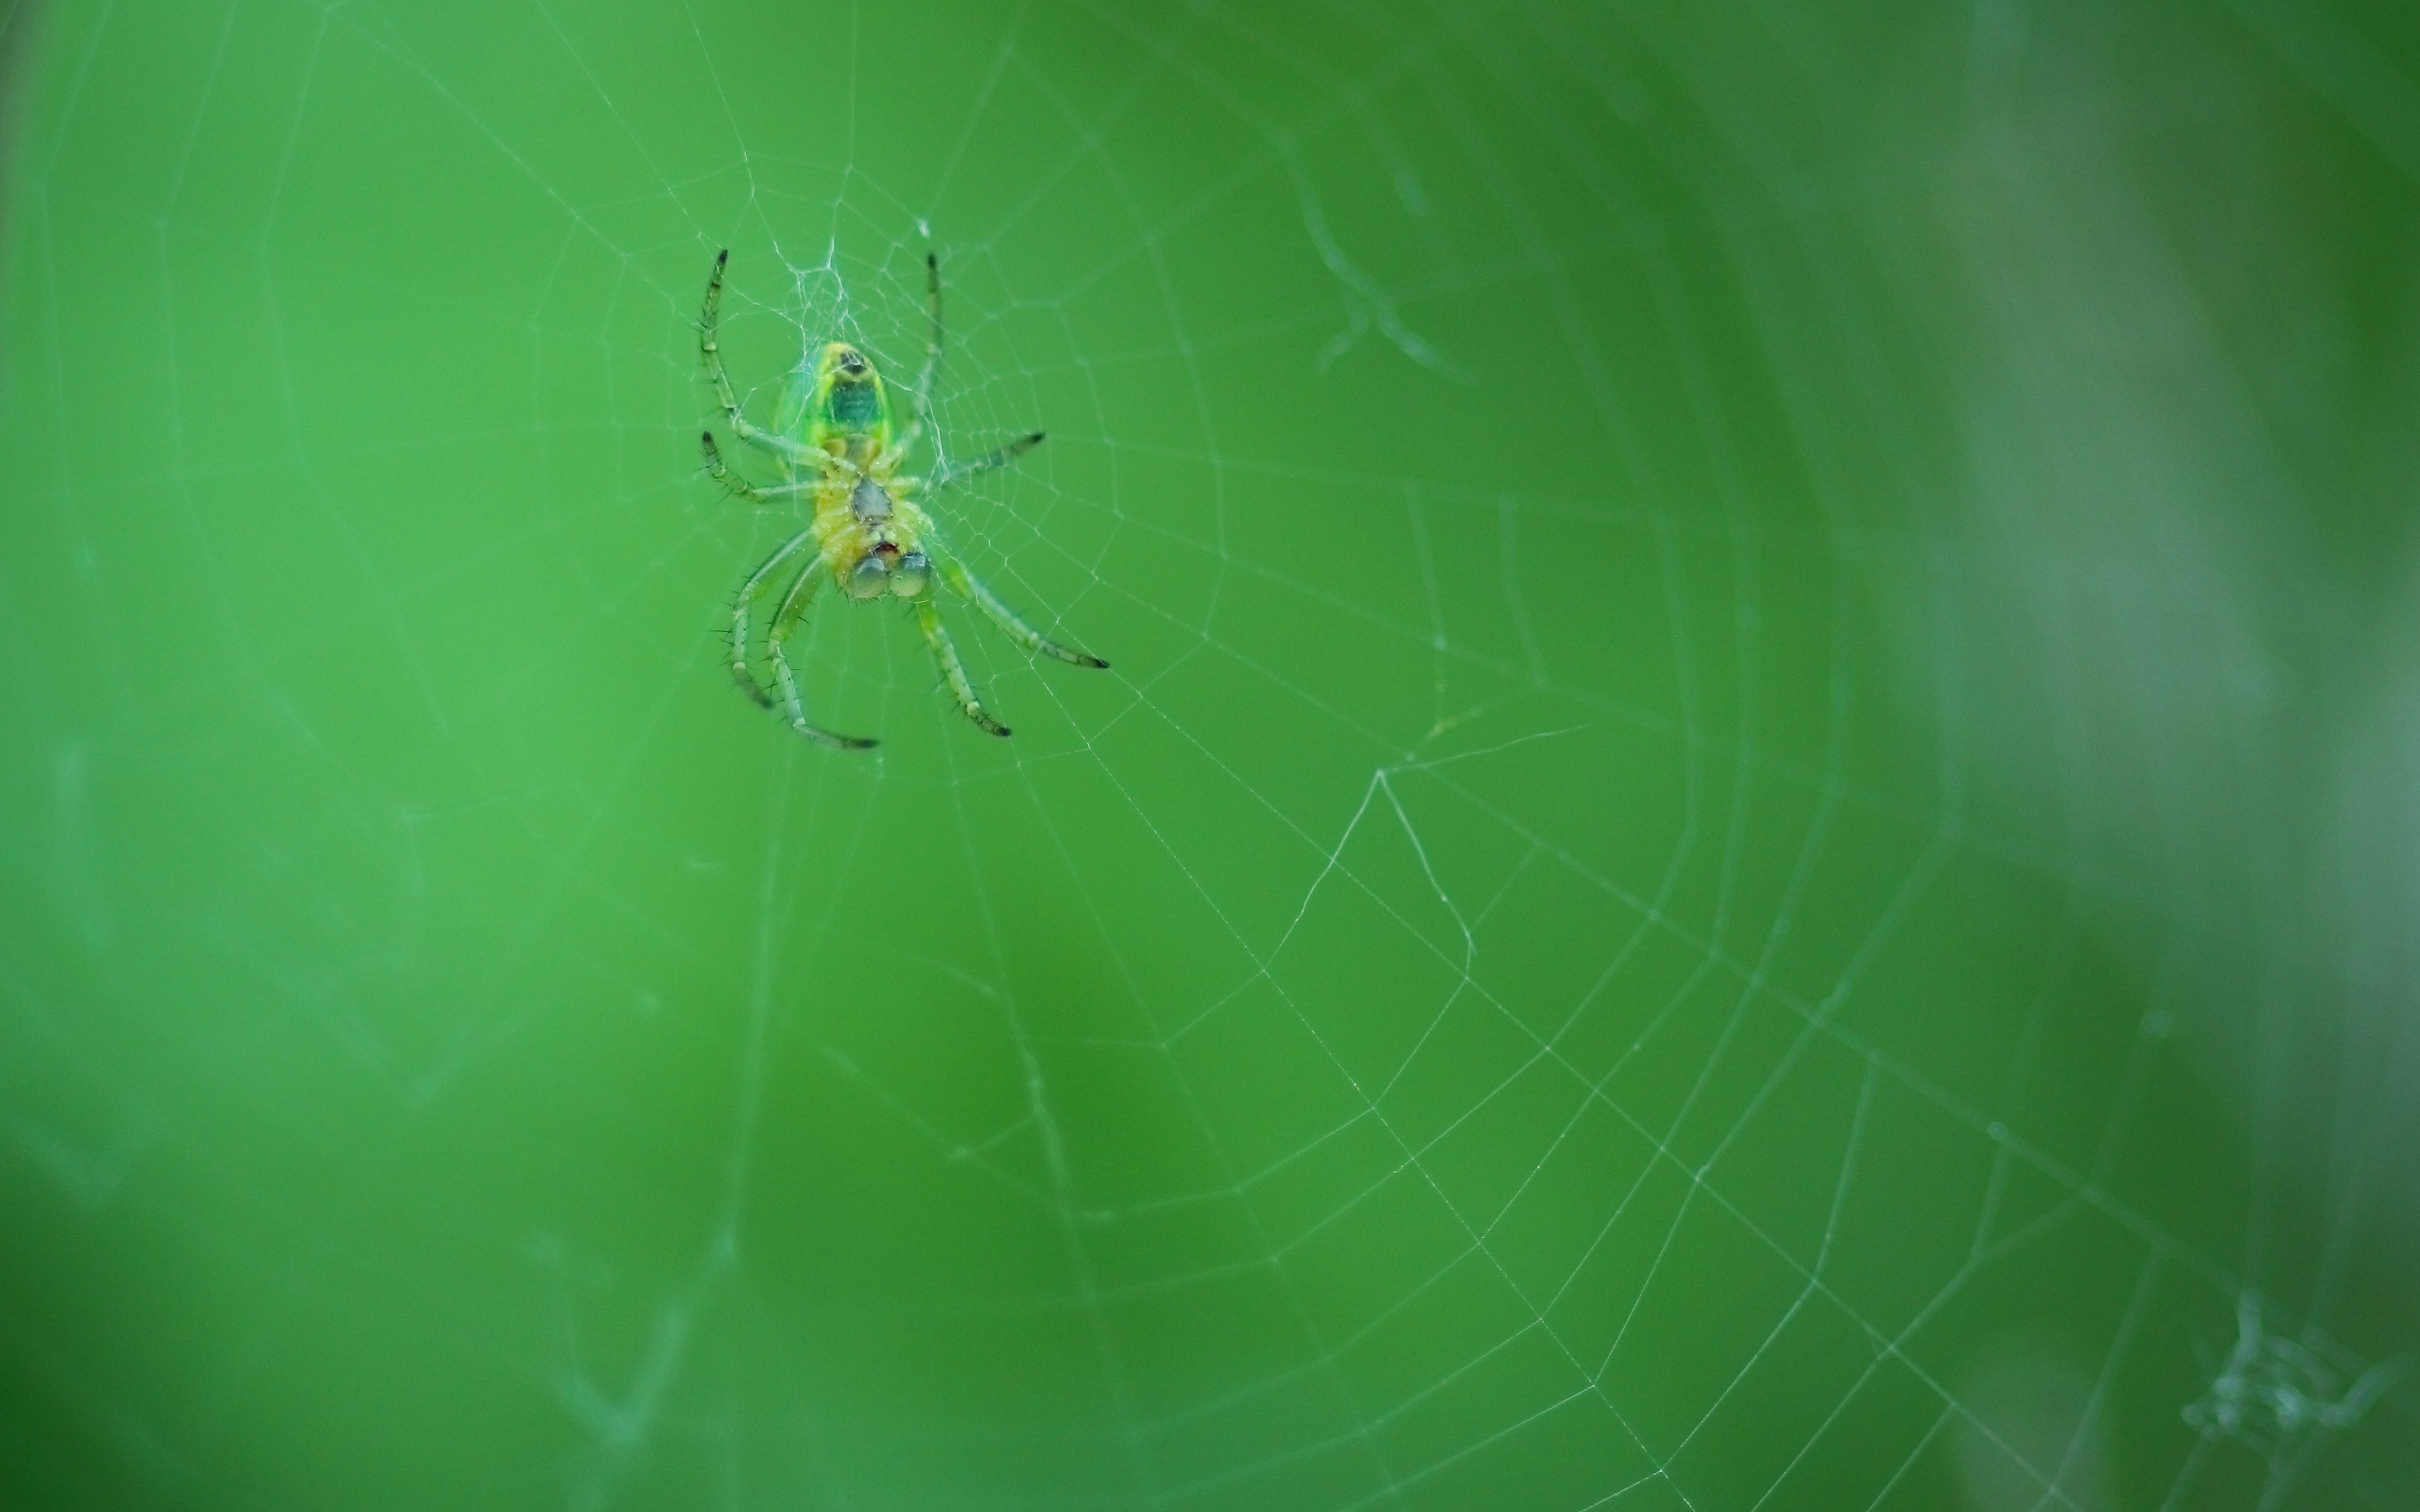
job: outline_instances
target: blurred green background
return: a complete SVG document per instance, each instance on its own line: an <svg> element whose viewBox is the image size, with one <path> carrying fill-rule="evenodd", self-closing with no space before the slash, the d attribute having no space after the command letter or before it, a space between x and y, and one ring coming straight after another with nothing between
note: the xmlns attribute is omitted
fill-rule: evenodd
<svg viewBox="0 0 2420 1512"><path fill-rule="evenodd" d="M2419 1496L2420 1184L2420 29L2408 8L1986 0L1966 6L1114 5L75 4L8 11L0 552L0 1505L35 1507L2199 1508L2411 1506ZM901 613L828 598L796 644L818 716L885 742L867 756L809 748L733 693L713 639L737 578L790 527L700 477L695 318L713 252L733 248L724 344L759 419L805 344L843 333L911 369L927 243L943 258L952 344L936 419L954 456L1046 426L1047 446L950 500L946 519L979 573L1113 673L1035 664L963 611L959 641L1015 739L992 742L955 714Z"/></svg>

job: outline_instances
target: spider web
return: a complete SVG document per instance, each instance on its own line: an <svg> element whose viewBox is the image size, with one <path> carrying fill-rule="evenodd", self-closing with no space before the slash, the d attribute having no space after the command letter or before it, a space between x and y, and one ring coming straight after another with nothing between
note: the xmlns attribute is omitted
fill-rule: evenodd
<svg viewBox="0 0 2420 1512"><path fill-rule="evenodd" d="M0 1473L40 1505L2216 1508L2406 1504L2414 1491L2413 761L2410 541L2414 94L2408 23L2243 1L2219 21L2068 6L1575 18L1553 7L578 9L555 1L451 14L361 4L12 10L7 330L0 1122L9 1147ZM923 471L1041 426L1048 444L934 506L972 566L1046 632L1109 657L1107 675L1034 662L953 607L957 641L1013 742L967 727L896 609L823 601L791 645L818 723L883 737L867 756L809 748L732 695L715 640L737 578L795 524L700 477L694 434L713 415L692 329L710 259L732 247L724 351L757 420L809 344L844 334L905 378L922 352L925 249L943 258L949 347Z"/></svg>

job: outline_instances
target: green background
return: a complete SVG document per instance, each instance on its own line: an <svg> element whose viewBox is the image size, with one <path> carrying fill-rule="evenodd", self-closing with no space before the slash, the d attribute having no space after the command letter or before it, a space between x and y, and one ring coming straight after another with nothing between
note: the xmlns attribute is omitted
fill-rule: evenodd
<svg viewBox="0 0 2420 1512"><path fill-rule="evenodd" d="M2275 1380L2326 1393L2420 1346L2413 1085L2420 1085L2420 600L2411 524L2420 460L2420 35L2407 8L2284 4L894 6L23 5L9 13L0 633L0 1504L43 1507L2200 1508L2409 1506L2420 1493L2420 1402L2408 1380L2341 1428L2191 1428L2246 1314L2305 1352ZM992 742L955 714L897 609L825 602L797 644L819 718L884 738L869 756L810 748L734 695L713 641L732 586L785 528L699 475L695 313L714 250L733 248L725 347L759 418L804 345L840 332L912 366L927 234L947 271L952 349L936 417L952 455L1043 425L1046 447L946 502L955 539L1003 594L1115 670L1035 665L963 611L959 641L1015 739Z"/></svg>

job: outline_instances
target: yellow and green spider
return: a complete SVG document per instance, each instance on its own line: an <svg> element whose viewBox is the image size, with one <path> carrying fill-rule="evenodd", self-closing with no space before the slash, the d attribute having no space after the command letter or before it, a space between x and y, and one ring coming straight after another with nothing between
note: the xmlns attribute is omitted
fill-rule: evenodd
<svg viewBox="0 0 2420 1512"><path fill-rule="evenodd" d="M916 501L1016 459L1045 439L1040 430L1026 434L970 463L944 468L927 480L902 472L905 455L923 435L942 352L942 290L937 254L926 253L929 335L925 358L905 428L895 428L892 390L862 350L845 341L830 341L786 382L769 432L746 420L721 359L716 336L728 251L717 252L706 289L700 329L700 356L734 435L775 458L782 475L777 485L754 486L725 464L710 428L700 437L706 470L735 493L756 504L811 498L812 519L743 580L735 595L729 645L731 672L743 691L779 715L808 740L845 749L872 748L877 741L834 733L808 722L785 646L827 575L853 599L893 596L913 602L916 622L957 704L967 718L994 736L1011 731L984 709L942 620L933 586L936 577L973 604L1022 647L1081 667L1107 668L1105 660L1051 641L1025 622L946 549L932 519ZM769 692L750 665L750 608L795 566L767 630L765 653L774 686Z"/></svg>

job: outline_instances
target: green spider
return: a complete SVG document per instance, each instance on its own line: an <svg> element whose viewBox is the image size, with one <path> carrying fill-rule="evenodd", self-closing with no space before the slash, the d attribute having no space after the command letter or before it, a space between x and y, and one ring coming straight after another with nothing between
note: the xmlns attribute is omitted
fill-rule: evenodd
<svg viewBox="0 0 2420 1512"><path fill-rule="evenodd" d="M706 471L738 496L759 504L811 498L813 518L743 581L735 598L729 666L738 685L766 709L776 704L749 663L750 607L804 557L769 626L765 649L784 718L807 739L842 749L870 749L876 740L835 733L809 723L784 647L827 575L854 599L868 600L891 595L913 602L916 621L950 692L966 717L994 736L1007 737L1011 731L984 709L942 620L932 585L937 577L977 607L1020 646L1080 667L1107 668L1103 659L1054 643L1030 627L946 550L931 517L914 500L919 492L936 495L965 479L1011 462L1045 439L1040 430L1024 435L969 464L945 468L929 481L901 472L906 454L923 434L942 352L942 297L938 257L926 253L929 342L908 423L894 431L892 390L861 350L842 340L825 343L811 368L803 363L783 387L772 431L758 428L745 418L721 359L716 335L727 253L718 251L706 289L700 329L700 355L734 435L776 458L783 481L758 488L726 466L710 428L700 437Z"/></svg>

